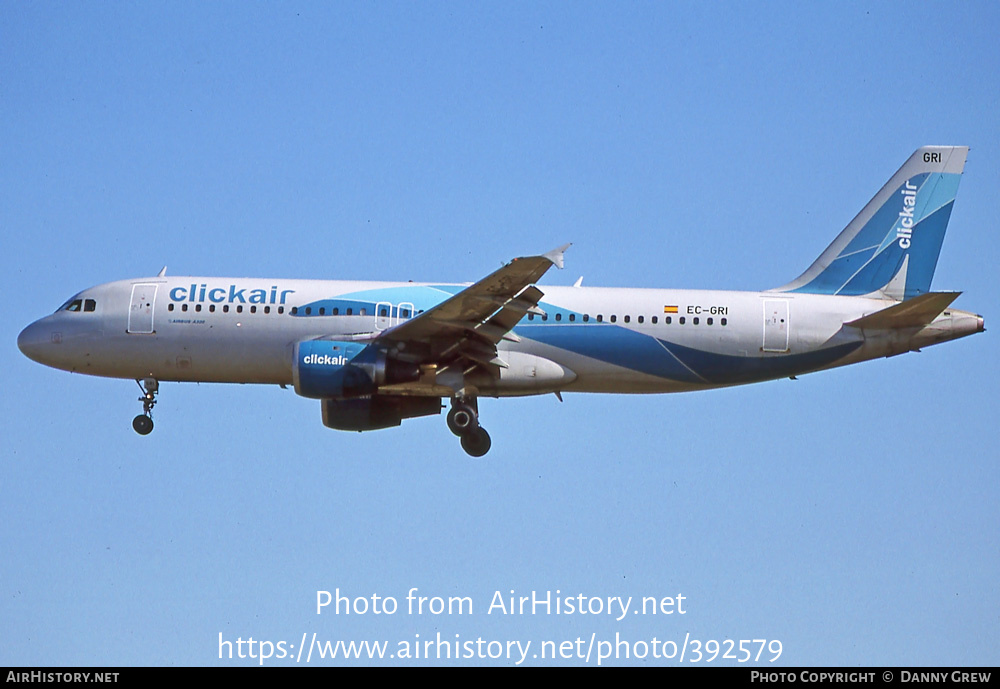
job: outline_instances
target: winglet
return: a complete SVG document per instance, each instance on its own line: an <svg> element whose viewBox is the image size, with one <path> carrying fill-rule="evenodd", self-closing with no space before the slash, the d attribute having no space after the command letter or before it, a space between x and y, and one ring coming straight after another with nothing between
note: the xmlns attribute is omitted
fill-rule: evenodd
<svg viewBox="0 0 1000 689"><path fill-rule="evenodd" d="M559 269L564 269L564 252L571 246L571 242L558 248L544 254L542 256L547 259Z"/></svg>

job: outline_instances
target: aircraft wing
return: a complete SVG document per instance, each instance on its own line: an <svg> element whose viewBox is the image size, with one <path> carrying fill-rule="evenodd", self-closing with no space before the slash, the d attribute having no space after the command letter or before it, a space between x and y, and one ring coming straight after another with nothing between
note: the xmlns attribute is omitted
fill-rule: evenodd
<svg viewBox="0 0 1000 689"><path fill-rule="evenodd" d="M543 255L517 258L493 273L432 308L409 320L382 332L376 341L393 347L400 358L423 364L445 364L458 360L465 360L480 365L495 374L507 366L498 356L496 346L502 339L518 340L511 330L528 311L541 312L537 305L543 294L534 284L553 264L562 269L564 251L571 245L567 244Z"/></svg>

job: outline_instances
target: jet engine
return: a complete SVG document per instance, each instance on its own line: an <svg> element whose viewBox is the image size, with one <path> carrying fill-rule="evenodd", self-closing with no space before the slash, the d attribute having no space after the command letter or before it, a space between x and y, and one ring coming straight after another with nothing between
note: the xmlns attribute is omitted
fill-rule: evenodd
<svg viewBox="0 0 1000 689"><path fill-rule="evenodd" d="M374 395L369 397L345 400L326 399L322 400L322 419L325 426L338 430L367 431L399 426L403 419L436 414L440 413L442 407L440 397L418 397Z"/></svg>
<svg viewBox="0 0 1000 689"><path fill-rule="evenodd" d="M293 381L296 394L314 399L352 400L373 395L381 385L409 382L419 379L420 371L417 365L389 359L384 350L366 343L325 340L311 340L297 343L294 348Z"/></svg>

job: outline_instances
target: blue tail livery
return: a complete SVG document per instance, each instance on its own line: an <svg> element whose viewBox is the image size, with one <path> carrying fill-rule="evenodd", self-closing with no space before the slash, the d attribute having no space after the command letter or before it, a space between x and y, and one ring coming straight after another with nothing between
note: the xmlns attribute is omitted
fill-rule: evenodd
<svg viewBox="0 0 1000 689"><path fill-rule="evenodd" d="M852 296L877 295L898 300L908 299L928 292L942 245L968 152L968 147L929 146L918 149L801 277L775 291Z"/></svg>

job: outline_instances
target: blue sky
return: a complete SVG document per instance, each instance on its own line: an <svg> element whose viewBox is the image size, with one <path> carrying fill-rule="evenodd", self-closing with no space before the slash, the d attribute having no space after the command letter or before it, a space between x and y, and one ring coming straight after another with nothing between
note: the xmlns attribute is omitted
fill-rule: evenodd
<svg viewBox="0 0 1000 689"><path fill-rule="evenodd" d="M0 665L225 665L256 662L219 659L219 636L299 644L304 633L328 640L495 640L589 640L778 639L781 665L996 665L1000 641L997 378L990 310L997 302L995 213L1000 177L996 3L372 3L283 3L104 3L99 6L8 3L0 11L0 195L4 390L0 411L7 450L0 468ZM485 460L468 460L440 418L412 419L398 429L367 434L338 433L322 427L318 403L272 387L167 384L161 391L154 434L140 439L129 427L140 407L134 382L87 378L40 367L15 349L17 331L89 285L169 270L171 274L448 281L474 281L510 259L572 242L564 271L550 271L541 284L671 287L756 290L783 284L801 273L916 148L929 143L972 146L933 287L965 291L955 306L984 314L989 333L901 357L757 386L674 396L554 396L480 403L495 445ZM685 615L487 615L493 595L513 591L592 597L685 596ZM316 590L404 599L413 586L423 595L471 597L472 615L315 615Z"/></svg>

